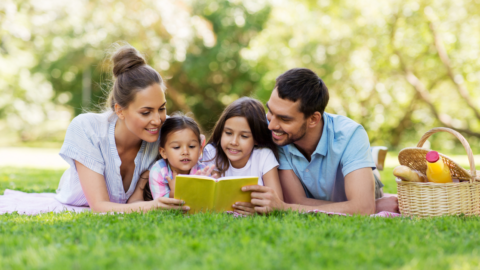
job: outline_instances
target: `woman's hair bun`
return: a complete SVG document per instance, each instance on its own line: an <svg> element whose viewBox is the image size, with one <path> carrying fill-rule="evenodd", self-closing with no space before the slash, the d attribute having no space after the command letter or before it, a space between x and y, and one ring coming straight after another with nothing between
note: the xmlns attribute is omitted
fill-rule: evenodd
<svg viewBox="0 0 480 270"><path fill-rule="evenodd" d="M110 64L113 64L113 84L106 103L107 107L114 111L116 103L122 108L127 108L128 106L135 98L136 93L156 83L160 85L163 92L166 88L162 79L159 73L147 64L144 58L136 49L125 42L122 41L114 43L109 51L114 53L109 53Z"/></svg>
<svg viewBox="0 0 480 270"><path fill-rule="evenodd" d="M146 64L145 60L137 50L131 46L127 45L121 47L112 55L113 69L113 75L116 77L130 70L132 70L138 67Z"/></svg>

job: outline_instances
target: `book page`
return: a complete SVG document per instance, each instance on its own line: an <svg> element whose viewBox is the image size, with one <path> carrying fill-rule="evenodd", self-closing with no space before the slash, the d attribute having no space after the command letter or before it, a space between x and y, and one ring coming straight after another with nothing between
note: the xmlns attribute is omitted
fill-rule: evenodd
<svg viewBox="0 0 480 270"><path fill-rule="evenodd" d="M231 180L240 179L253 178L257 178L258 180L258 177L254 176L230 176L226 177L222 177L217 179L217 183L218 181Z"/></svg>
<svg viewBox="0 0 480 270"><path fill-rule="evenodd" d="M251 198L250 193L252 192L245 192L241 191L241 187L252 185L258 185L258 177L236 177L234 178L222 179L218 182L216 182L215 193L215 198L213 204L213 209L217 212L230 211L234 210L232 206L235 202L250 202Z"/></svg>
<svg viewBox="0 0 480 270"><path fill-rule="evenodd" d="M211 178L200 177L189 175L178 175L176 178L174 198L184 200L186 205L190 207L189 213L205 212L209 209L213 209L213 204L215 192L215 181Z"/></svg>

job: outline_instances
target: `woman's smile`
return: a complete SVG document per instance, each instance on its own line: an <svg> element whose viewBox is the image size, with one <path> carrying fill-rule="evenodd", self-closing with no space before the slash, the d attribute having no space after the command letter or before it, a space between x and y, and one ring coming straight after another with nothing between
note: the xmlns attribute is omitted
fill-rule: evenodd
<svg viewBox="0 0 480 270"><path fill-rule="evenodd" d="M159 128L149 128L151 129L147 128L145 129L151 134L157 134L159 132Z"/></svg>

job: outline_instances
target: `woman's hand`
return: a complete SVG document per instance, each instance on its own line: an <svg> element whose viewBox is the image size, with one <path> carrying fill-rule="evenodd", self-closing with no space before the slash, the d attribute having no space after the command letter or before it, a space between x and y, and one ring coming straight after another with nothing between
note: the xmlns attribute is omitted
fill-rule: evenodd
<svg viewBox="0 0 480 270"><path fill-rule="evenodd" d="M254 207L256 206L248 202L236 202L232 207L236 210L233 210L237 213L244 215L251 215L255 214L255 210Z"/></svg>
<svg viewBox="0 0 480 270"><path fill-rule="evenodd" d="M154 209L171 210L182 210L185 212L191 209L187 206L184 206L185 202L182 200L171 198L160 197L158 198L153 200L152 202L154 206Z"/></svg>

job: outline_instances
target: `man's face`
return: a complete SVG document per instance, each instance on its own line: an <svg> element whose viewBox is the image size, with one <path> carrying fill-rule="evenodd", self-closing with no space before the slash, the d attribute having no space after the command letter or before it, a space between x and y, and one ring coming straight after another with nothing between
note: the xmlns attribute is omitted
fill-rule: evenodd
<svg viewBox="0 0 480 270"><path fill-rule="evenodd" d="M279 98L277 89L275 88L272 92L271 96L267 104L268 111L267 118L270 122L268 127L272 132L272 136L273 140L277 145L282 146L301 140L305 136L307 128L306 127L306 119L304 119L304 114L299 110L300 106L300 99L295 102L285 99Z"/></svg>

